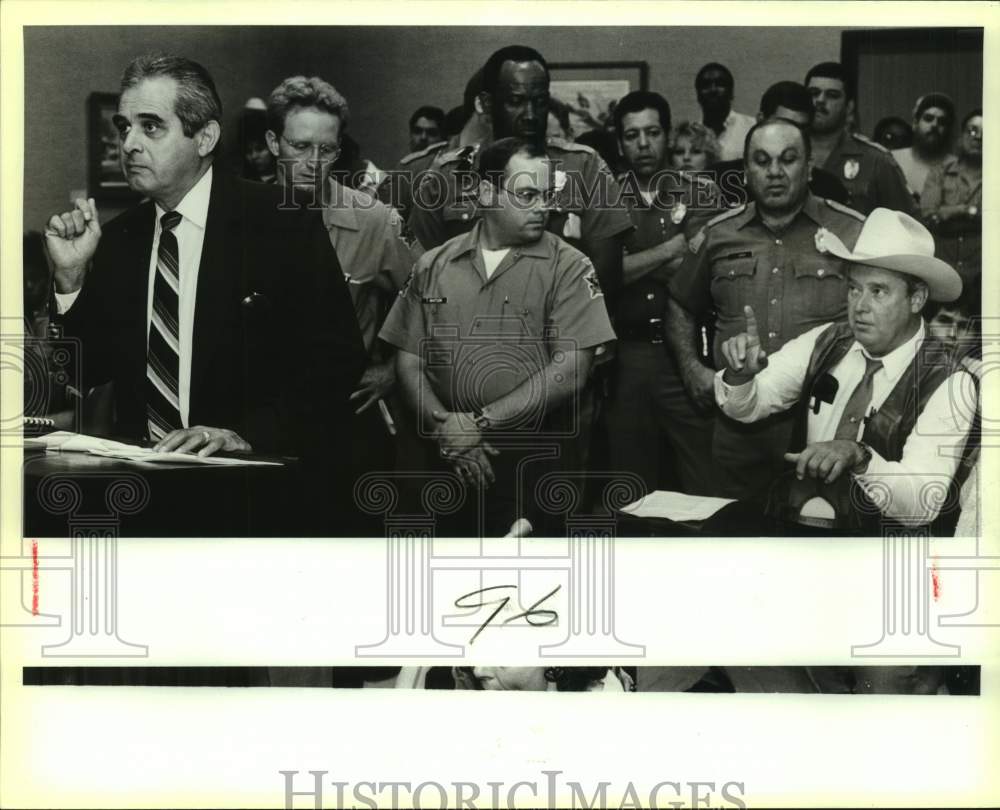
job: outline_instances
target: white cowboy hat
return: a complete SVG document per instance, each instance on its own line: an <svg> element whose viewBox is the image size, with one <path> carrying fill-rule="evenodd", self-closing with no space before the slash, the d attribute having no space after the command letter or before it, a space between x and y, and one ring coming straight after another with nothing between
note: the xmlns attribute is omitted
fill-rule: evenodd
<svg viewBox="0 0 1000 810"><path fill-rule="evenodd" d="M816 246L822 252L828 252L846 261L892 270L918 278L927 284L930 300L944 302L955 301L962 293L962 279L950 265L934 256L934 241L929 231L919 222L903 212L878 207L869 214L862 227L853 252L849 250L835 234L824 229L817 237Z"/></svg>

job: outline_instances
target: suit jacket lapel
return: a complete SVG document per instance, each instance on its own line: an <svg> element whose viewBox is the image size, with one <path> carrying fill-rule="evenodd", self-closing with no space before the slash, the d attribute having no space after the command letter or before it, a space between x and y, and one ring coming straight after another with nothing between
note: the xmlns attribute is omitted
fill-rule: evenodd
<svg viewBox="0 0 1000 810"><path fill-rule="evenodd" d="M238 224L240 220L241 202L232 182L219 166L214 169L206 227L199 268L194 319L189 406L190 421L194 422L203 400L205 375L210 367L220 332L227 319L227 308L233 306L232 296L238 294L237 286L234 282L234 273L239 274L240 266Z"/></svg>
<svg viewBox="0 0 1000 810"><path fill-rule="evenodd" d="M145 402L144 382L146 378L149 270L155 221L155 208L152 202L146 202L138 208L123 229L122 253L113 261L119 262L120 271L116 274L121 284L120 295L123 302L119 311L128 314L130 321L128 329L133 338L124 340L126 363L124 379L131 381L133 399L137 402Z"/></svg>

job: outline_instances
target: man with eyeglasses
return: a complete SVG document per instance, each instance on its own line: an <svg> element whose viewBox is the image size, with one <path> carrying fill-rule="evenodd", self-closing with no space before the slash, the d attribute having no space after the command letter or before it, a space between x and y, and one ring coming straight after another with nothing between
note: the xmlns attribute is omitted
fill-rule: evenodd
<svg viewBox="0 0 1000 810"><path fill-rule="evenodd" d="M955 111L953 102L946 94L934 92L921 96L914 106L912 127L913 141L909 147L892 150L892 155L903 172L910 190L918 202L929 172L940 165L951 156L949 152L955 121Z"/></svg>
<svg viewBox="0 0 1000 810"><path fill-rule="evenodd" d="M981 109L975 109L966 115L962 122L957 156L950 157L928 174L921 200L921 214L935 238L936 255L954 266L968 290L980 284L982 257L982 195L983 121Z"/></svg>
<svg viewBox="0 0 1000 810"><path fill-rule="evenodd" d="M381 330L379 337L397 348L397 375L401 391L416 419L421 434L433 442L428 463L457 473L465 484L467 509L460 512L453 528L464 535L503 535L517 518L526 516L539 529L537 505L523 499L531 491L521 476L537 477L537 469L567 464L573 453L559 452L574 442L575 403L586 381L597 347L615 339L595 269L587 257L546 229L554 199L554 170L543 146L532 140L509 137L495 142L481 153L478 171L478 218L471 230L422 255ZM546 452L556 460L519 469L518 462Z"/></svg>
<svg viewBox="0 0 1000 810"><path fill-rule="evenodd" d="M286 454L322 453L322 436L336 433L317 420L320 402L335 415L347 410L347 391L340 397L334 381L339 374L352 386L360 373L361 345L356 325L341 320L352 312L343 277L320 278L316 268L337 266L336 254L322 238L323 224L314 212L281 209L281 194L265 185L231 178L213 166L221 135L222 106L213 80L202 65L182 57L152 54L135 58L122 75L120 100L113 121L120 139L123 168L130 187L148 199L101 226L93 200L77 200L75 209L49 219L46 242L54 265L57 306L65 333L82 341L86 361L82 369L88 389L112 381L115 399L114 430L119 436L150 439L158 450L212 454L220 451ZM321 368L312 361L316 353L325 353L328 361Z"/></svg>
<svg viewBox="0 0 1000 810"><path fill-rule="evenodd" d="M534 49L512 44L493 53L483 67L479 104L492 122L493 138L518 137L540 143L553 163L559 195L548 219L548 229L559 235L590 258L606 291L611 294L621 286L622 238L632 227L617 184L603 161L592 148L547 135L550 75L545 58ZM407 224L425 251L471 229L476 215L475 160L484 144L470 144L438 155L433 170L425 172L416 188Z"/></svg>
<svg viewBox="0 0 1000 810"><path fill-rule="evenodd" d="M365 441L363 456L375 465L391 465L392 459L384 402L395 382L393 358L387 348L375 338L391 299L406 280L413 258L401 237L401 218L392 208L344 184L331 174L349 118L348 102L331 84L317 77L294 76L284 80L269 96L267 144L278 161L278 179L287 189L286 199L297 193L322 206L323 219L349 289L368 358L368 366L351 398L361 422L351 435Z"/></svg>

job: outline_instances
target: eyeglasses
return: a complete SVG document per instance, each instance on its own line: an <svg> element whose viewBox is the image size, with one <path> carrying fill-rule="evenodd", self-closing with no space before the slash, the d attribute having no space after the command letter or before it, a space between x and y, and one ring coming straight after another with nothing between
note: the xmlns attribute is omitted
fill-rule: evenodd
<svg viewBox="0 0 1000 810"><path fill-rule="evenodd" d="M983 134L982 128L978 127L970 126L965 129L965 133L971 137L981 139Z"/></svg>
<svg viewBox="0 0 1000 810"><path fill-rule="evenodd" d="M327 143L321 144L314 144L310 142L290 141L282 134L281 138L296 156L302 156L318 150L320 157L324 159L335 160L339 155L341 151L340 145Z"/></svg>
<svg viewBox="0 0 1000 810"><path fill-rule="evenodd" d="M559 195L557 191L553 190L525 189L516 191L504 186L504 189L518 204L528 208L540 203L545 207L550 207L554 205Z"/></svg>

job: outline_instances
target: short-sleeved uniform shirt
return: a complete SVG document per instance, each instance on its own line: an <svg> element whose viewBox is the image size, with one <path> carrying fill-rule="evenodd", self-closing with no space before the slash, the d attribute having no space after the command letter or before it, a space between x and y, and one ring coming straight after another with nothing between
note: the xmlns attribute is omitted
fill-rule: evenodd
<svg viewBox="0 0 1000 810"><path fill-rule="evenodd" d="M717 314L714 354L716 367L722 367L721 346L725 340L745 331L744 305L753 306L763 347L769 354L779 349L785 342L822 323L846 319L846 263L831 254L820 252L815 241L821 228L836 234L852 251L865 217L839 204L809 195L801 211L779 235L762 224L754 203L726 212L713 219L689 247L693 248L669 284L670 296L695 316L714 306Z"/></svg>
<svg viewBox="0 0 1000 810"><path fill-rule="evenodd" d="M916 205L902 171L889 150L862 135L844 131L821 167L831 173L844 184L848 194L847 205L866 216L877 207L881 207L902 211L912 216L917 216Z"/></svg>
<svg viewBox="0 0 1000 810"><path fill-rule="evenodd" d="M379 337L389 344L422 357L435 395L451 410L468 411L485 406L501 398L544 367L555 350L591 348L615 339L595 271L587 257L549 232L535 243L513 247L487 279L481 249L481 223L469 231L422 255L384 323Z"/></svg>
<svg viewBox="0 0 1000 810"><path fill-rule="evenodd" d="M366 349L370 352L375 338L382 309L380 299L383 293L399 290L406 281L414 259L401 234L402 220L397 212L364 192L355 190L330 180L329 200L323 211L323 218L346 279Z"/></svg>
<svg viewBox="0 0 1000 810"><path fill-rule="evenodd" d="M958 157L952 155L940 165L932 169L928 175L921 199L921 211L925 219L933 216L944 206L975 207L977 215L953 219L941 225L934 234L937 256L955 267L966 283L971 283L981 274L982 252L981 236L982 186L981 172L977 175L966 171Z"/></svg>
<svg viewBox="0 0 1000 810"><path fill-rule="evenodd" d="M559 194L549 218L548 230L562 237L579 249L582 240L608 238L631 230L631 223L617 183L603 161L592 148L550 136L546 141L546 151L556 173L555 184ZM470 230L476 218L476 201L478 182L472 172L480 147L465 146L440 155L437 164L440 171L426 171L416 189L408 223L423 249L429 249Z"/></svg>
<svg viewBox="0 0 1000 810"><path fill-rule="evenodd" d="M677 171L666 171L659 175L654 198L649 204L639 195L634 175L624 174L618 177L634 228L624 239L625 254L639 253L667 241L681 232L689 242L721 209L719 188L705 177ZM641 327L662 316L666 308L667 292L665 284L647 275L621 288L617 295L614 314L616 327Z"/></svg>

